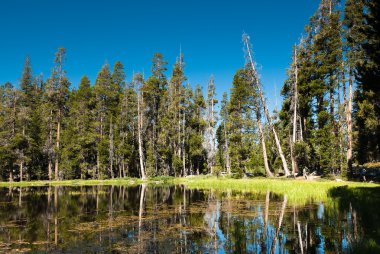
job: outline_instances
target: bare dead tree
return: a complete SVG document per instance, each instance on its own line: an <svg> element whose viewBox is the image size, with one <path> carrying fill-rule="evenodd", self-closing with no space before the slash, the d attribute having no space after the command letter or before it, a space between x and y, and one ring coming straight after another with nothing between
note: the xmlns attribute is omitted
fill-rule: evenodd
<svg viewBox="0 0 380 254"><path fill-rule="evenodd" d="M291 153L292 167L292 171L293 175L297 173L298 171L298 166L295 154L295 145L297 141L297 122L298 114L297 116L298 110L297 112L298 106L298 86L297 88L298 82L298 73L297 52L297 47L294 48L293 65L294 74L293 87L293 94L292 98L293 108L293 121L292 119L293 131L291 137Z"/></svg>
<svg viewBox="0 0 380 254"><path fill-rule="evenodd" d="M290 175L284 154L282 150L280 142L276 131L272 122L272 121L263 93L261 86L256 69L256 63L253 61L251 45L249 36L245 33L244 33L242 37L245 48L245 55L247 63L249 64L252 69L252 75L254 75L255 82L254 86L255 85L258 91L261 102L261 104L264 110L264 113L267 119L269 126L273 133L275 140L278 152L282 161L283 168L286 176Z"/></svg>
<svg viewBox="0 0 380 254"><path fill-rule="evenodd" d="M270 170L268 160L267 152L266 150L265 137L261 122L261 116L259 112L257 112L257 123L260 135L261 142L262 146L262 150L263 154L264 165L267 176L272 177L273 177L273 173Z"/></svg>
<svg viewBox="0 0 380 254"><path fill-rule="evenodd" d="M215 124L216 120L215 113L215 106L216 102L215 95L215 89L214 78L215 77L211 76L208 85L207 89L206 110L206 119L207 126L205 132L205 140L203 144L204 147L207 152L207 162L210 169L210 173L213 174L213 168L215 164L216 148L216 144L215 139L216 141Z"/></svg>
<svg viewBox="0 0 380 254"><path fill-rule="evenodd" d="M145 169L144 165L143 144L142 145L143 139L142 141L143 121L143 115L141 107L142 107L143 101L143 97L141 94L141 87L143 82L143 78L141 74L136 74L135 76L134 74L134 79L135 87L137 95L137 106L138 120L137 118L138 124L138 129L137 127L138 135L139 156L140 166L140 171L141 177L144 181L146 178Z"/></svg>
<svg viewBox="0 0 380 254"><path fill-rule="evenodd" d="M349 69L349 83L348 100L345 104L347 105L346 110L347 133L347 163L348 169L351 174L352 170L352 110L353 90L353 71L351 67Z"/></svg>

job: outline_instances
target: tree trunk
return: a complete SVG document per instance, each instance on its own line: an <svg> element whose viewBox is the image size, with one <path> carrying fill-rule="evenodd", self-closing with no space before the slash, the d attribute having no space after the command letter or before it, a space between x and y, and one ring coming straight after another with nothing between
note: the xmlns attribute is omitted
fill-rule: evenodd
<svg viewBox="0 0 380 254"><path fill-rule="evenodd" d="M293 115L293 131L291 143L291 153L292 167L293 175L296 175L298 172L298 166L297 161L295 155L294 146L296 142L297 138L297 121L298 93L298 86L297 88L298 82L298 75L297 50L295 49L294 57L295 75L294 89L293 90L294 94L293 98L294 98L293 104L294 102Z"/></svg>
<svg viewBox="0 0 380 254"><path fill-rule="evenodd" d="M24 150L22 147L21 151L20 162L20 182L24 181L23 180L23 174L24 158ZM22 134L25 139L25 126L23 126L22 130Z"/></svg>
<svg viewBox="0 0 380 254"><path fill-rule="evenodd" d="M292 174L295 175L298 171L298 167L296 159L294 152L294 144L296 143L293 143L293 137L294 136L290 135L290 151L292 167Z"/></svg>
<svg viewBox="0 0 380 254"><path fill-rule="evenodd" d="M96 174L97 179L100 179L100 154L98 149L97 148L97 152L96 159L97 163L96 168L94 174L94 178Z"/></svg>
<svg viewBox="0 0 380 254"><path fill-rule="evenodd" d="M114 176L113 168L114 150L113 136L113 132L112 115L111 117L110 128L109 141L110 145L109 146L109 152L110 168L109 167L111 177L113 180Z"/></svg>
<svg viewBox="0 0 380 254"><path fill-rule="evenodd" d="M52 110L50 110L49 125L49 137L48 154L49 152L48 159L48 173L49 181L53 180L52 179L52 160L51 156L52 142L52 114L53 114Z"/></svg>
<svg viewBox="0 0 380 254"><path fill-rule="evenodd" d="M348 144L347 151L347 162L348 170L351 175L352 171L352 109L353 89L353 81L352 79L353 75L352 70L350 67L349 76L349 91L348 102L346 111L347 131L347 140Z"/></svg>
<svg viewBox="0 0 380 254"><path fill-rule="evenodd" d="M290 172L289 172L285 157L282 150L279 139L275 130L274 126L271 124L269 125L273 128L272 129L274 136L277 147L280 157L282 161L283 169L284 167L285 176L289 176L290 174ZM267 119L269 116L268 114Z"/></svg>
<svg viewBox="0 0 380 254"><path fill-rule="evenodd" d="M59 156L60 140L60 136L61 118L61 110L59 109L58 113L57 130L56 143L56 147L55 162L55 179L56 181L59 180L58 172L59 166Z"/></svg>
<svg viewBox="0 0 380 254"><path fill-rule="evenodd" d="M142 137L142 119L142 115L140 107L140 99L139 97L138 99L138 139L139 153L140 169L141 177L144 181L146 178L144 166L143 156ZM138 96L140 97L140 95Z"/></svg>
<svg viewBox="0 0 380 254"><path fill-rule="evenodd" d="M49 181L53 180L52 179L52 164L50 159L49 158L48 165L48 171Z"/></svg>
<svg viewBox="0 0 380 254"><path fill-rule="evenodd" d="M211 163L212 163L211 167L214 167L215 165L215 147L215 134L214 117L214 90L212 90L211 103L211 132L212 144L211 142L212 147L211 152L212 150L212 158ZM214 82L213 85L214 87Z"/></svg>
<svg viewBox="0 0 380 254"><path fill-rule="evenodd" d="M262 144L262 148L264 164L265 169L267 176L272 177L274 176L270 170L268 162L267 153L266 149L265 138L261 123L260 118L261 118L260 114L257 114L257 119L261 142Z"/></svg>
<svg viewBox="0 0 380 254"><path fill-rule="evenodd" d="M335 137L337 137L337 133L338 135L335 119L334 100L334 91L332 81L330 81L330 89L329 93L330 107L330 115L332 119L333 129Z"/></svg>
<svg viewBox="0 0 380 254"><path fill-rule="evenodd" d="M183 114L183 122L182 120L183 124L182 123L183 127L183 131L182 148L182 156L183 172L183 176L187 176L186 167L186 158L185 154L186 156L185 149L185 136L186 138L185 133L185 114Z"/></svg>
<svg viewBox="0 0 380 254"><path fill-rule="evenodd" d="M101 168L100 155L99 146L97 149L97 166L96 170L97 178L100 179L101 177ZM98 142L102 141L103 137L103 115L101 111L100 113L100 140L98 140Z"/></svg>
<svg viewBox="0 0 380 254"><path fill-rule="evenodd" d="M20 182L24 181L23 180L23 162L21 162L20 165Z"/></svg>
<svg viewBox="0 0 380 254"><path fill-rule="evenodd" d="M226 166L228 175L231 175L231 167L229 155L229 147L227 133L226 124L224 120L224 128L225 144L225 151L226 157L225 155L226 161Z"/></svg>
<svg viewBox="0 0 380 254"><path fill-rule="evenodd" d="M9 182L13 182L13 169L10 169L9 178Z"/></svg>

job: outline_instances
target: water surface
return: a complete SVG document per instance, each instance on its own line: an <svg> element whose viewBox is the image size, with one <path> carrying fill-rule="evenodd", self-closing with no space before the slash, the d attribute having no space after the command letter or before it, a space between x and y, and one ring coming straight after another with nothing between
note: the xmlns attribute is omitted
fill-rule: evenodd
<svg viewBox="0 0 380 254"><path fill-rule="evenodd" d="M290 204L286 196L270 193L244 193L231 191L219 192L212 190L191 190L181 186L161 187L142 185L133 187L119 186L47 187L9 188L0 188L0 252L51 253L279 253L344 253L376 251L379 243L379 222L376 207L364 208L343 188L332 191L330 200L309 202L305 205Z"/></svg>

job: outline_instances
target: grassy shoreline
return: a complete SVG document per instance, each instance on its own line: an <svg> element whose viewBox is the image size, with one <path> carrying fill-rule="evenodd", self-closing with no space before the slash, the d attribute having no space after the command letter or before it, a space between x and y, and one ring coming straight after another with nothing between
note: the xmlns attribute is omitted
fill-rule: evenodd
<svg viewBox="0 0 380 254"><path fill-rule="evenodd" d="M324 201L328 200L330 191L340 187L347 186L347 188L376 187L380 188L380 184L371 183L349 182L340 182L329 180L320 180L316 181L298 180L282 178L262 178L234 179L226 177L198 176L182 178L169 177L160 177L150 178L144 181L137 178L121 178L102 180L74 180L52 181L9 182L0 182L0 187L24 187L47 186L67 186L116 185L133 186L144 183L150 185L175 185L182 184L191 189L199 189L208 190L212 189L216 191L236 191L256 193L264 193L267 191L282 195L286 195L291 203L298 204L304 204L310 201Z"/></svg>

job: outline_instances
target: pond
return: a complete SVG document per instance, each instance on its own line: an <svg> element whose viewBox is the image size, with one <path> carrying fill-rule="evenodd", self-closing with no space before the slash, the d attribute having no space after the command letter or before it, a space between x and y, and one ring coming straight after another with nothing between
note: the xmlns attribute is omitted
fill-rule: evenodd
<svg viewBox="0 0 380 254"><path fill-rule="evenodd" d="M378 202L378 188L351 193L347 189L339 188L331 191L329 201L313 201L305 205L291 204L286 195L279 195L268 191L263 193L237 192L229 190L224 191L188 189L184 186L165 186L141 185L132 187L124 186L93 186L71 187L67 186L0 188L0 252L51 253L281 253L344 253L378 251L379 221L378 208L371 206L363 209L363 200L358 196L376 192L374 201Z"/></svg>

